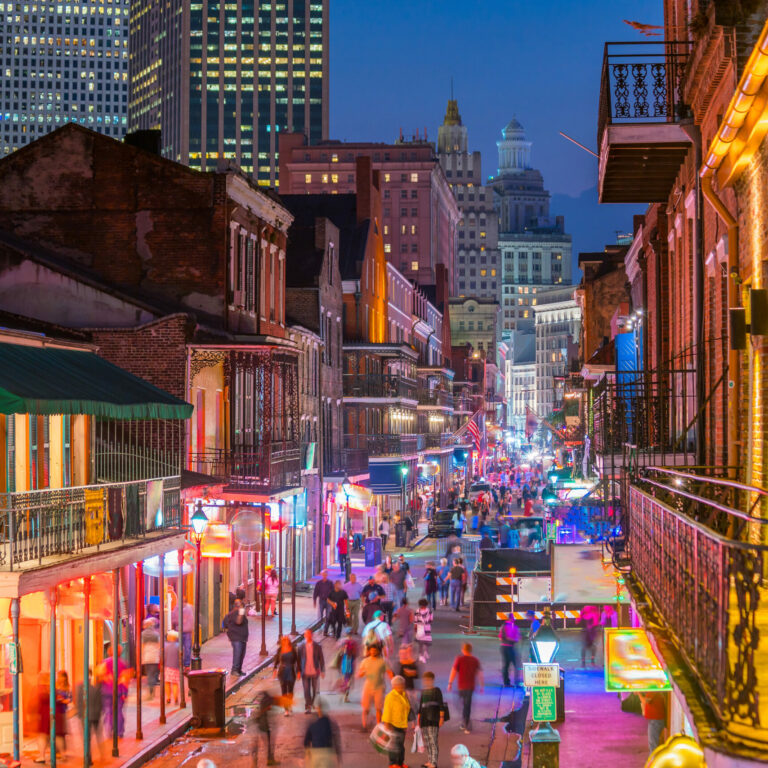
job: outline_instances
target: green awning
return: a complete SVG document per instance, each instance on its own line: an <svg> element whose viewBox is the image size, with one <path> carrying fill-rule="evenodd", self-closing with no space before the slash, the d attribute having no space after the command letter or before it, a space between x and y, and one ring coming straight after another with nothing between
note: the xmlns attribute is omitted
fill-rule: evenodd
<svg viewBox="0 0 768 768"><path fill-rule="evenodd" d="M0 414L84 414L117 419L188 419L194 410L191 405L159 389L91 352L68 349L0 343Z"/></svg>

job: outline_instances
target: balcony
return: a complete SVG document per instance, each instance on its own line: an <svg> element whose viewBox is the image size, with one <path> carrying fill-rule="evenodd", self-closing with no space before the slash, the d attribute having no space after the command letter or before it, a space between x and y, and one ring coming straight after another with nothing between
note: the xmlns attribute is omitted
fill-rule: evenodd
<svg viewBox="0 0 768 768"><path fill-rule="evenodd" d="M455 439L452 433L448 432L441 433L428 433L424 436L427 449L441 449L452 448L455 444Z"/></svg>
<svg viewBox="0 0 768 768"><path fill-rule="evenodd" d="M180 497L180 479L177 475L158 479L0 494L0 571L15 571L55 564L58 558L65 557L68 563L74 556L93 554L103 549L111 552L123 545L135 545L146 539L180 531L182 521ZM157 505L157 512L148 515L146 511L150 504Z"/></svg>
<svg viewBox="0 0 768 768"><path fill-rule="evenodd" d="M692 145L684 126L692 123L682 97L690 46L688 42L614 42L605 44L598 119L598 144L599 158L598 181L599 203L649 203L666 201L680 167Z"/></svg>
<svg viewBox="0 0 768 768"><path fill-rule="evenodd" d="M454 406L454 401L453 394L448 391L440 389L435 389L431 390L420 390L418 393L418 405L423 406L428 406L434 408L443 408L452 410Z"/></svg>
<svg viewBox="0 0 768 768"><path fill-rule="evenodd" d="M756 505L766 499L766 491L744 486L721 477L723 468L707 477L656 467L629 485L629 510L622 523L626 536L626 550L632 570L627 583L646 624L657 627L653 632L670 672L689 700L698 702L692 709L698 733L717 733L721 743L764 754L768 743L768 724L763 703L768 692L768 666L764 663L768 640L764 629L768 620L768 596L765 579L766 548L766 519L757 518Z"/></svg>
<svg viewBox="0 0 768 768"><path fill-rule="evenodd" d="M343 477L345 473L349 475L356 475L363 474L368 472L368 453L367 449L334 449L336 450L326 451L324 455L324 475L327 477Z"/></svg>
<svg viewBox="0 0 768 768"><path fill-rule="evenodd" d="M362 398L403 399L416 400L416 381L400 376L388 374L343 374L343 396L349 398Z"/></svg>
<svg viewBox="0 0 768 768"><path fill-rule="evenodd" d="M259 493L266 493L300 485L301 451L298 444L285 443L258 447L245 447L229 449L220 449L191 454L189 460L189 470L223 479L225 490Z"/></svg>
<svg viewBox="0 0 768 768"><path fill-rule="evenodd" d="M425 440L424 435L406 434L387 434L361 435L345 434L344 439L344 450L366 451L370 457L400 456L400 457L414 455L425 448Z"/></svg>

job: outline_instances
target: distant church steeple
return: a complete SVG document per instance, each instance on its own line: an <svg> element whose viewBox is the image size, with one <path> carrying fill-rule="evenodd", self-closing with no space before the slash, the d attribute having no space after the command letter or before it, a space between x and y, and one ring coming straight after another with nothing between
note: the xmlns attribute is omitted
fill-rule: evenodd
<svg viewBox="0 0 768 768"><path fill-rule="evenodd" d="M438 153L466 152L468 140L467 135L467 129L463 126L457 100L453 99L453 85L451 82L451 97L448 101L443 124L438 128Z"/></svg>

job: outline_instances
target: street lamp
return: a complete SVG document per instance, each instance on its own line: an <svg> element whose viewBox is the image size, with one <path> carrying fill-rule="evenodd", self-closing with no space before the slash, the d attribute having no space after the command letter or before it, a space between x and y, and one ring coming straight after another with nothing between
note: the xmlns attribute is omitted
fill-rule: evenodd
<svg viewBox="0 0 768 768"><path fill-rule="evenodd" d="M544 664L550 664L554 659L559 649L559 640L558 636L551 625L551 617L549 611L546 611L542 621L541 625L534 635L531 642L533 652L537 663Z"/></svg>
<svg viewBox="0 0 768 768"><path fill-rule="evenodd" d="M344 477L341 487L346 499L346 510L345 533L347 548L347 552L345 558L345 581L349 583L351 574L350 532L350 516L349 503L350 493L352 489L352 485L349 480L346 471Z"/></svg>
<svg viewBox="0 0 768 768"><path fill-rule="evenodd" d="M403 464L400 469L402 480L402 490L401 497L402 495L401 503L403 519L407 512L407 495L406 486L407 478L409 470L407 465Z"/></svg>
<svg viewBox="0 0 768 768"><path fill-rule="evenodd" d="M190 666L191 670L200 670L202 665L200 654L200 586L201 564L201 544L208 523L208 519L202 508L202 502L198 499L195 511L190 520L193 532L193 536L196 546L195 600L195 611L193 645Z"/></svg>

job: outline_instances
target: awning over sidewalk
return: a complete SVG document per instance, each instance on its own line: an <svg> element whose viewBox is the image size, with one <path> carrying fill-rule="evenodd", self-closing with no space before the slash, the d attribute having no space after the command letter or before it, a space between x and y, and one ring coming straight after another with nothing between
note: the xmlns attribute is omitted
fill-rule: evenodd
<svg viewBox="0 0 768 768"><path fill-rule="evenodd" d="M0 414L86 414L117 419L185 419L191 417L193 406L165 392L90 352L67 349L0 343Z"/></svg>
<svg viewBox="0 0 768 768"><path fill-rule="evenodd" d="M369 463L370 479L370 489L374 494L395 495L401 492L403 482L401 468L404 465L402 460L398 459L391 462Z"/></svg>

